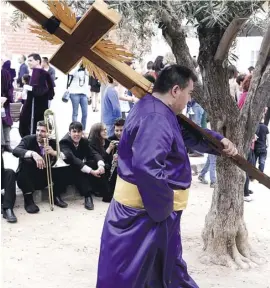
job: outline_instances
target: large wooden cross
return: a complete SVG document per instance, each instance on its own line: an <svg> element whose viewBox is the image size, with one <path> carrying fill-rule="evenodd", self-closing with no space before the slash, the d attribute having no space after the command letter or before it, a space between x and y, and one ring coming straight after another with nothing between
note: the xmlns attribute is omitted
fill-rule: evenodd
<svg viewBox="0 0 270 288"><path fill-rule="evenodd" d="M26 0L22 1L8 1L14 6L60 39L63 43L59 49L50 60L50 63L66 74L84 57L90 61L133 93L136 97L141 98L146 94L151 92L151 83L141 75L124 63L106 55L96 48L98 44L108 33L112 29L119 23L121 17L116 11L109 9L107 5L101 0L97 0L77 23L71 23L70 27L59 21L42 1L38 0ZM236 155L232 160L235 164L245 171L251 176L270 189L270 178L251 165L240 155ZM194 129L194 133L198 133L209 141L215 150L221 153L223 148L221 143L183 115L179 115L179 119L190 129ZM62 11L69 18L68 11Z"/></svg>
<svg viewBox="0 0 270 288"><path fill-rule="evenodd" d="M84 57L93 63L106 73L116 80L138 97L146 91L151 91L151 84L142 76L137 73L127 65L109 57L101 53L95 47L108 33L112 29L120 22L121 16L115 11L109 8L103 1L99 0L94 3L78 22L73 29L62 23L55 30L53 34L59 38L63 43L59 50L53 56L50 60L50 63L66 74ZM25 0L23 1L8 1L15 7L31 18L33 20L44 27L54 16L46 4L39 0Z"/></svg>

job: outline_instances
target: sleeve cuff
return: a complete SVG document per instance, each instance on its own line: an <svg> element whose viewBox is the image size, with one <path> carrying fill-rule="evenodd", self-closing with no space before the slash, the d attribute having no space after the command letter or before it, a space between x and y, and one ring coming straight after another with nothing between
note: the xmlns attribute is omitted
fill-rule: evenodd
<svg viewBox="0 0 270 288"><path fill-rule="evenodd" d="M62 152L60 152L60 156L62 160L66 160L67 159L64 153Z"/></svg>
<svg viewBox="0 0 270 288"><path fill-rule="evenodd" d="M84 165L81 170L84 174L85 173L89 174L92 170L92 168L88 167L90 166Z"/></svg>
<svg viewBox="0 0 270 288"><path fill-rule="evenodd" d="M32 152L34 152L29 150L25 153L24 158L31 158L32 156Z"/></svg>
<svg viewBox="0 0 270 288"><path fill-rule="evenodd" d="M97 164L98 166L102 166L105 167L105 165L104 161L100 160L99 160Z"/></svg>

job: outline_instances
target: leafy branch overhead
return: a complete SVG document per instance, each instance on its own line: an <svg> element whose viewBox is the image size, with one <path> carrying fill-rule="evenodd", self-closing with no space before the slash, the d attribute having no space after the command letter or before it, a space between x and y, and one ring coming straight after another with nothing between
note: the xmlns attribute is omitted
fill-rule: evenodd
<svg viewBox="0 0 270 288"><path fill-rule="evenodd" d="M266 21L256 17L256 12L261 11L264 1L255 0L245 1L233 1L229 0L217 1L174 1L165 0L161 1L105 1L110 7L119 11L123 16L118 28L114 32L120 40L120 44L129 44L129 48L134 53L136 58L142 58L145 53L151 50L151 38L156 35L158 27L162 29L163 35L167 28L172 36L173 30L177 36L180 29L184 30L185 35L196 32L194 29L219 27L223 28L223 34L227 28L228 30L222 41L223 50L218 53L216 59L224 59L226 56L234 38L245 28L245 32L256 24L262 29L266 29ZM94 1L90 0L82 1L67 0L65 3L75 12L76 16L82 16ZM18 23L25 18L22 13L16 11L13 16L12 25L18 28ZM51 4L55 1L47 1ZM193 27L187 26L189 23ZM164 38L169 41L167 37Z"/></svg>

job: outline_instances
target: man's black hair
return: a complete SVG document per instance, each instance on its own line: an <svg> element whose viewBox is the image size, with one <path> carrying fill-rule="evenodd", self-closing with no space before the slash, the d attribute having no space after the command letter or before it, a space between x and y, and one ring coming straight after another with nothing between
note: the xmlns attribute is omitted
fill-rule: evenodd
<svg viewBox="0 0 270 288"><path fill-rule="evenodd" d="M72 122L69 126L69 132L72 130L77 130L75 131L81 132L83 129L83 127L81 123L77 121Z"/></svg>
<svg viewBox="0 0 270 288"><path fill-rule="evenodd" d="M153 63L154 65L153 61L149 61L147 64L147 68L148 70L152 70L153 68Z"/></svg>
<svg viewBox="0 0 270 288"><path fill-rule="evenodd" d="M153 84L154 84L156 80L155 77L150 74L145 74L144 77Z"/></svg>
<svg viewBox="0 0 270 288"><path fill-rule="evenodd" d="M240 83L243 82L246 76L247 75L244 74L237 76L236 81L238 85L242 84Z"/></svg>
<svg viewBox="0 0 270 288"><path fill-rule="evenodd" d="M41 65L41 59L40 55L36 53L31 53L33 54L28 55L28 58L33 57L33 59L37 61L37 59L40 63Z"/></svg>
<svg viewBox="0 0 270 288"><path fill-rule="evenodd" d="M125 119L121 118L120 118L116 119L116 121L114 123L114 127L116 126L120 127L118 126L124 126L125 122Z"/></svg>
<svg viewBox="0 0 270 288"><path fill-rule="evenodd" d="M29 84L30 80L30 78L31 78L29 74L24 74L22 77L22 79L26 82L24 83Z"/></svg>
<svg viewBox="0 0 270 288"><path fill-rule="evenodd" d="M22 55L24 62L26 61L26 56L24 55Z"/></svg>
<svg viewBox="0 0 270 288"><path fill-rule="evenodd" d="M114 81L112 77L108 75L107 74L108 81L111 85Z"/></svg>
<svg viewBox="0 0 270 288"><path fill-rule="evenodd" d="M37 122L37 127L40 126L41 127L45 127L47 131L47 126L44 120L42 120ZM48 124L50 131L52 128L52 126L50 122L49 125Z"/></svg>
<svg viewBox="0 0 270 288"><path fill-rule="evenodd" d="M250 73L254 70L256 69L252 66L251 65L248 69Z"/></svg>
<svg viewBox="0 0 270 288"><path fill-rule="evenodd" d="M186 67L180 65L174 64L163 69L160 74L156 80L154 85L153 92L161 93L164 94L166 93L176 85L178 85L181 89L185 89L188 85L189 81L191 80L195 82L197 81L197 77L193 72L192 70Z"/></svg>
<svg viewBox="0 0 270 288"><path fill-rule="evenodd" d="M42 58L48 65L49 61L48 57L42 57Z"/></svg>

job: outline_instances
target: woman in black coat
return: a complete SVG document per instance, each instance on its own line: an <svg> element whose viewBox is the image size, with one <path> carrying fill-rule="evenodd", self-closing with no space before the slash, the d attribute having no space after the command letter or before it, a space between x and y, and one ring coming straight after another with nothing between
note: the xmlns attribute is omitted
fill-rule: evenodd
<svg viewBox="0 0 270 288"><path fill-rule="evenodd" d="M100 154L105 164L105 173L99 178L94 179L93 187L94 191L93 191L95 195L103 197L103 202L110 202L112 198L113 194L110 188L109 183L110 171L114 152L116 148L114 142L110 142L107 138L107 131L105 125L101 123L95 123L91 128L88 139L90 147ZM93 162L88 164L94 169L96 169L99 167L96 167L97 164Z"/></svg>
<svg viewBox="0 0 270 288"><path fill-rule="evenodd" d="M93 112L98 112L98 107L97 109L99 99L98 98L98 94L100 93L100 89L101 85L99 81L95 77L91 76L90 75L89 81L89 85L91 86L90 90L91 92L92 104L92 108Z"/></svg>

